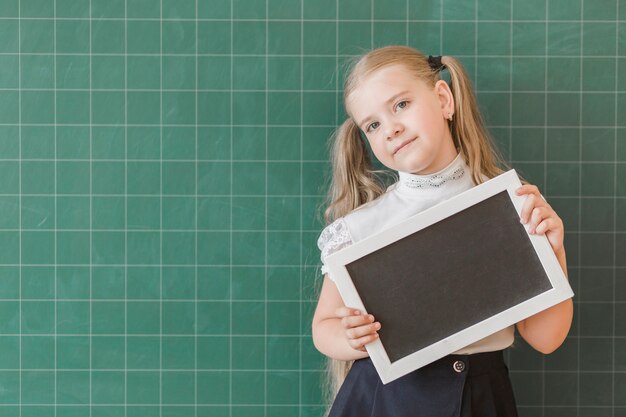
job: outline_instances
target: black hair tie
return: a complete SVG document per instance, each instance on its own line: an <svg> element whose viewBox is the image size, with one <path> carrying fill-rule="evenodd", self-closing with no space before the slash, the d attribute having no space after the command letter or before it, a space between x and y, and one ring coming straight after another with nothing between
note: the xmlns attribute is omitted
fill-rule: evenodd
<svg viewBox="0 0 626 417"><path fill-rule="evenodd" d="M428 62L431 68L435 71L439 71L443 69L445 65L441 62L442 56L435 56L429 55L428 60Z"/></svg>

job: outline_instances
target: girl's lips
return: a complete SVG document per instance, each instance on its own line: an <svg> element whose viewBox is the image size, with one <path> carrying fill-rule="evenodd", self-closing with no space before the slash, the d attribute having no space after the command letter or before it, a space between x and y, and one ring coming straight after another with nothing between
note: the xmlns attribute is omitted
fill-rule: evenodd
<svg viewBox="0 0 626 417"><path fill-rule="evenodd" d="M403 151L407 146L414 142L417 138L412 138L414 139L409 140L403 144L398 147L394 152L394 155L398 153Z"/></svg>

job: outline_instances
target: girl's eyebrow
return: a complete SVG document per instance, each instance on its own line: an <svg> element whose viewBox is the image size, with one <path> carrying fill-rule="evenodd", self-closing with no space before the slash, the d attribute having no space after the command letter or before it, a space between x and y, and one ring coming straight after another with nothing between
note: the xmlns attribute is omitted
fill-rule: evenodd
<svg viewBox="0 0 626 417"><path fill-rule="evenodd" d="M394 101L397 98L402 95L409 93L409 91L408 90L404 90L394 95L385 101L385 103L389 103ZM362 128L362 125L374 116L370 115L363 119L363 120L357 125Z"/></svg>

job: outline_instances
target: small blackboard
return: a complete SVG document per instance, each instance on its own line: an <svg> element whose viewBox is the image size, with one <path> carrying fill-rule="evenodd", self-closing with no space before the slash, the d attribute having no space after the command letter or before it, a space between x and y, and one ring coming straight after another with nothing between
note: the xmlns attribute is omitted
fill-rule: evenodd
<svg viewBox="0 0 626 417"><path fill-rule="evenodd" d="M382 380L386 383L468 345L572 296L572 291L545 236L530 235L519 220L524 197L517 196L514 191L522 184L512 170L327 257L326 264L346 304L373 314L382 324L379 340L366 346Z"/></svg>

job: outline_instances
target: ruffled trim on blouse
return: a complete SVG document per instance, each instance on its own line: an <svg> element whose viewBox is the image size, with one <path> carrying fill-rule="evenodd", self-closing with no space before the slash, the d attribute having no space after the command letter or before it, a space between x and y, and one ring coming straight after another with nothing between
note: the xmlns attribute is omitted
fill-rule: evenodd
<svg viewBox="0 0 626 417"><path fill-rule="evenodd" d="M424 192L438 192L437 189L448 188L450 184L446 183L454 182L462 179L466 174L467 166L464 161L462 156L459 152L454 160L444 168L437 172L425 175L421 175L398 171L399 177L399 189L405 192L412 193L421 197Z"/></svg>
<svg viewBox="0 0 626 417"><path fill-rule="evenodd" d="M325 258L331 254L336 252L339 250L352 244L353 240L344 218L339 218L325 228L318 239L317 244L321 252L322 268L322 273L328 273L327 269L325 265Z"/></svg>

